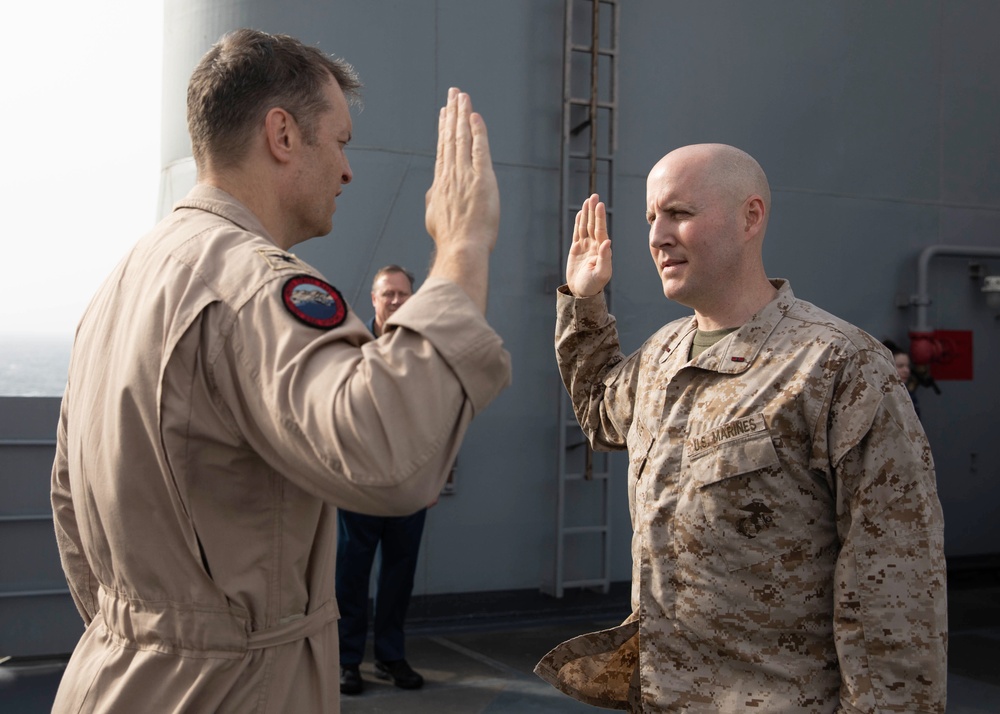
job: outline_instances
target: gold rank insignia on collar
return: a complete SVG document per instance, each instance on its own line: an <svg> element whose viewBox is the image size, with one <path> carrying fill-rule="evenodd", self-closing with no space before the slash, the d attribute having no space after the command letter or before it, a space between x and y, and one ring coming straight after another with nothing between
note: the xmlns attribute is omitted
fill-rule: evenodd
<svg viewBox="0 0 1000 714"><path fill-rule="evenodd" d="M284 270L293 269L299 271L303 270L306 266L297 257L278 248L259 248L255 250L267 263L272 270Z"/></svg>

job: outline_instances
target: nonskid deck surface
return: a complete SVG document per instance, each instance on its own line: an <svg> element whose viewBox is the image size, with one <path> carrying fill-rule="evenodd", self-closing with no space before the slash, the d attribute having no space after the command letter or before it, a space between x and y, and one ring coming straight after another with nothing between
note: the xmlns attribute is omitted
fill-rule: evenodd
<svg viewBox="0 0 1000 714"><path fill-rule="evenodd" d="M341 697L344 714L392 713L521 714L599 711L566 697L531 673L536 661L556 644L581 633L610 626L623 619L610 612L627 603L620 593L578 599L575 605L529 607L528 612L503 612L508 603L494 602L500 614L443 615L452 604L416 602L407 643L407 659L427 680L421 690L402 690L374 677L371 651L360 669L366 686L362 695ZM965 583L949 589L949 653L948 714L996 714L1000 707L1000 580L994 577L983 583ZM12 658L0 665L0 710L22 714L49 713L66 657L26 659Z"/></svg>

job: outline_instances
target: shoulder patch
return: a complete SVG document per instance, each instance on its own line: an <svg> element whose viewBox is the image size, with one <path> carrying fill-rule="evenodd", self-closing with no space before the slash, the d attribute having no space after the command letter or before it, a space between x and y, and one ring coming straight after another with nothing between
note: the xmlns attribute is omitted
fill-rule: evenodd
<svg viewBox="0 0 1000 714"><path fill-rule="evenodd" d="M310 275L296 275L286 281L282 289L282 298L285 306L295 318L307 325L323 329L332 329L342 324L347 317L347 306L340 292L327 282Z"/></svg>
<svg viewBox="0 0 1000 714"><path fill-rule="evenodd" d="M295 269L301 271L305 266L297 257L278 248L259 248L255 250L265 261L272 270L280 270Z"/></svg>

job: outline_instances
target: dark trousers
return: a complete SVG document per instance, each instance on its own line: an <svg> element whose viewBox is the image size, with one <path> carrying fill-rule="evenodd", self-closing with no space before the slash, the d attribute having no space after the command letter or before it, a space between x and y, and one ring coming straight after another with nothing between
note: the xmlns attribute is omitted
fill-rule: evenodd
<svg viewBox="0 0 1000 714"><path fill-rule="evenodd" d="M368 624L368 608L370 575L376 551L380 547L380 565L374 604L374 647L376 660L387 662L406 659L403 628L413 586L420 542L426 515L425 508L412 515L401 517L383 517L360 514L342 510L338 510L338 539L336 573L336 594L341 616L339 621L340 663L344 665L357 665L363 660Z"/></svg>

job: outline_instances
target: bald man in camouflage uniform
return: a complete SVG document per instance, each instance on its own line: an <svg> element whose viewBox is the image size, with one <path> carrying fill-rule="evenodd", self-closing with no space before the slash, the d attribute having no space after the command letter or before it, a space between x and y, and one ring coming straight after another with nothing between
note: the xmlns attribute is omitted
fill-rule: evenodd
<svg viewBox="0 0 1000 714"><path fill-rule="evenodd" d="M766 178L753 157L725 145L696 145L670 152L650 172L646 191L650 249L667 297L693 309L694 316L667 324L628 358L621 353L614 319L607 311L603 291L612 274L604 204L591 195L578 214L567 266L567 284L559 289L556 346L560 369L582 427L596 450L629 449L628 494L633 526L632 613L620 627L575 638L548 653L535 672L571 696L597 706L646 712L944 712L946 683L946 586L942 516L928 442L887 350L867 333L795 297L787 281L767 279L760 256L771 204Z"/></svg>

